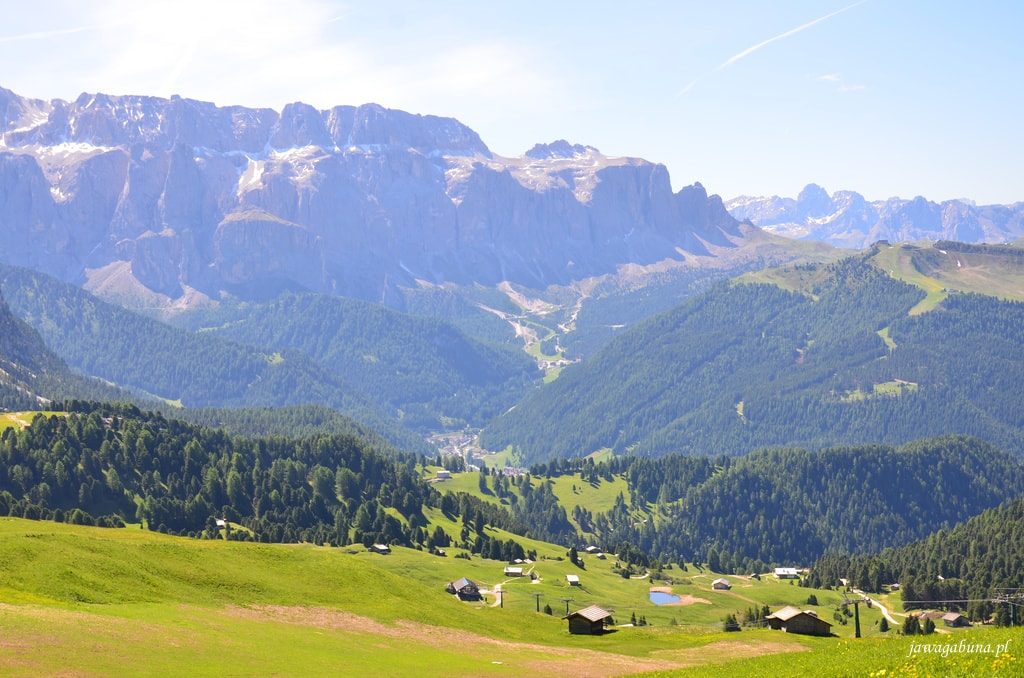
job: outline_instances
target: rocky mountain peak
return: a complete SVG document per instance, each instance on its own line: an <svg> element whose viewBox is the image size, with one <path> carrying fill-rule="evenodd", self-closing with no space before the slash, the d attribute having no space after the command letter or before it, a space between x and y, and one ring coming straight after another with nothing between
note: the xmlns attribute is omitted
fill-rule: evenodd
<svg viewBox="0 0 1024 678"><path fill-rule="evenodd" d="M829 214L832 210L832 199L827 191L817 184L811 183L804 187L799 194L797 198L797 203L799 208L807 212L809 216L819 217Z"/></svg>
<svg viewBox="0 0 1024 678"><path fill-rule="evenodd" d="M830 197L824 189L815 184L808 184L796 199L773 196L762 198L744 196L729 200L726 205L732 215L739 219L746 219L767 230L790 237L824 241L838 246L859 248L866 247L876 240L904 241L949 239L958 241L995 243L1012 241L1024 235L1024 204L1000 205L978 205L969 200L949 200L939 204L919 195L911 200L896 197L871 202L855 191L837 191Z"/></svg>
<svg viewBox="0 0 1024 678"><path fill-rule="evenodd" d="M591 154L600 155L600 152L595 147L578 144L572 144L562 138L550 143L539 143L534 146L525 153L525 157L536 159L567 158L590 155Z"/></svg>
<svg viewBox="0 0 1024 678"><path fill-rule="evenodd" d="M667 168L637 158L607 158L593 148L561 140L536 146L523 158L496 157L473 130L452 118L414 114L370 104L319 109L297 101L279 111L220 105L190 99L85 94L72 101L37 102L0 90L0 238L14 245L0 250L0 260L35 268L119 298L145 299L147 305L217 297L226 292L243 296L296 287L374 299L387 297L389 288L427 283L513 282L541 287L614 271L624 263L653 263L682 256L681 251L705 253L704 242L732 246L738 223L699 184L673 194Z"/></svg>

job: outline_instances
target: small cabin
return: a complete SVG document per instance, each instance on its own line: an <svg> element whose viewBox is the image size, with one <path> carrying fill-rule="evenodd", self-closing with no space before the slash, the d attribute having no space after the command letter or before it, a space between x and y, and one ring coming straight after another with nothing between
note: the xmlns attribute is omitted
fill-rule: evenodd
<svg viewBox="0 0 1024 678"><path fill-rule="evenodd" d="M456 595L460 600L469 601L481 600L479 586L474 582L464 577L461 579L448 583L446 587L446 591L451 594Z"/></svg>
<svg viewBox="0 0 1024 678"><path fill-rule="evenodd" d="M439 480L447 480L451 478L451 472L445 469L441 469L436 472L436 478Z"/></svg>
<svg viewBox="0 0 1024 678"><path fill-rule="evenodd" d="M605 626L611 618L611 613L597 606L589 606L563 617L568 621L568 629L571 634L581 634L598 635L604 632Z"/></svg>
<svg viewBox="0 0 1024 678"><path fill-rule="evenodd" d="M574 574L566 574L566 580L570 586L581 586L581 584L579 576Z"/></svg>
<svg viewBox="0 0 1024 678"><path fill-rule="evenodd" d="M814 611L802 611L795 607L787 606L772 614L764 617L771 629L797 634L819 636L831 636L831 624L819 618Z"/></svg>
<svg viewBox="0 0 1024 678"><path fill-rule="evenodd" d="M951 612L942 616L942 619L945 625L951 627L967 627L971 626L970 622L962 614L955 612Z"/></svg>
<svg viewBox="0 0 1024 678"><path fill-rule="evenodd" d="M712 583L712 588L715 590L731 590L731 584L727 579L721 578L715 579Z"/></svg>
<svg viewBox="0 0 1024 678"><path fill-rule="evenodd" d="M510 577L520 577L524 575L524 570L522 567L512 566L506 566L504 569L504 575Z"/></svg>
<svg viewBox="0 0 1024 678"><path fill-rule="evenodd" d="M372 552L383 555L391 554L391 550L388 545L382 544L377 543L372 545L369 550Z"/></svg>
<svg viewBox="0 0 1024 678"><path fill-rule="evenodd" d="M587 546L584 550L585 553L590 554L595 554L601 551L599 547L591 545L592 546Z"/></svg>
<svg viewBox="0 0 1024 678"><path fill-rule="evenodd" d="M799 579L799 574L796 568L788 567L778 567L774 569L774 574L777 579Z"/></svg>

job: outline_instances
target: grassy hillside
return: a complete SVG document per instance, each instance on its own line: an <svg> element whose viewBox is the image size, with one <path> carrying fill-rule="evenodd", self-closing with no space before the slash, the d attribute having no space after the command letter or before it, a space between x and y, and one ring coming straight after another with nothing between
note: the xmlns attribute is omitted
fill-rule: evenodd
<svg viewBox="0 0 1024 678"><path fill-rule="evenodd" d="M807 266L769 273L719 286L671 311L625 331L591 359L565 369L557 381L546 385L484 429L480 443L493 450L512 445L528 462L583 455L608 447L618 454L655 455L676 452L691 454L737 454L768 445L821 446L840 443L900 443L926 436L956 433L980 436L1011 450L1024 449L1024 418L1016 404L1017 385L1024 380L1024 304L974 294L950 293L932 313L910 313L929 299L926 291L888 276L863 256L827 266Z"/></svg>
<svg viewBox="0 0 1024 678"><path fill-rule="evenodd" d="M248 544L167 537L134 528L104 529L0 518L0 625L5 651L0 657L0 672L15 674L83 673L92 675L241 674L315 675L377 673L390 676L565 675L699 674L753 675L770 666L780 675L793 675L792 666L817 674L827 666L831 675L853 675L906 665L907 642L877 632L878 611L861 608L865 639L852 640L852 623L836 627L839 638L810 638L759 629L729 634L717 630L720 615L759 603L805 605L808 593L819 597L819 614L828 615L841 593L808 589L772 581L735 578L732 592L712 592L708 584L713 573L686 572L692 583L673 586L675 591L709 601L659 608L645 601L649 581L621 579L600 569L608 564L587 561L583 590L573 590L573 608L595 601L613 608L619 623L635 611L653 625L621 629L602 637L570 636L559 617L534 612L533 591L560 604L565 590L556 583L569 563L539 560L540 584L522 579L504 584L505 607L493 607L494 594L483 603L462 603L442 591L443 583L458 574L492 585L501 582L501 562L436 557L399 547L389 557L370 554L361 549ZM972 629L962 637L1002 643L1007 632ZM978 658L960 657L947 666L979 667ZM557 553L553 547L541 548L541 555Z"/></svg>
<svg viewBox="0 0 1024 678"><path fill-rule="evenodd" d="M718 612L747 605L749 600L797 601L807 590L773 583L743 589L727 602L698 603L672 610L681 623L693 621L698 627L661 625L623 629L604 637L571 637L558 617L535 613L525 589L535 588L546 597L561 593L553 583L563 569L555 563L539 562L536 568L545 573L540 584L529 585L524 580L509 584L505 608L463 603L444 593L441 584L459 572L494 582L502 564L491 561L464 561L400 549L388 557L308 545L274 546L170 538L131 528L105 530L0 518L0 557L6 565L0 573L0 623L7 651L0 659L3 672L75 672L142 675L164 672L178 673L186 666L196 675L253 673L320 674L377 669L389 675L509 675L531 670L543 673L574 672L586 663L600 666L604 676L719 662L770 652L801 651L807 647L834 646L839 640L797 638L764 630L725 635L713 629ZM658 623L669 614L642 602L648 584L595 573L584 573L591 590L577 593L573 608L589 600L602 600L622 618L628 608L619 602L637 598L636 609ZM713 598L701 575L688 589Z"/></svg>
<svg viewBox="0 0 1024 678"><path fill-rule="evenodd" d="M933 245L879 245L871 259L872 263L895 278L919 287L927 293L926 298L911 310L911 315L931 311L952 291L982 294L1008 300L1024 300L1024 250L1007 246L969 245L941 240Z"/></svg>

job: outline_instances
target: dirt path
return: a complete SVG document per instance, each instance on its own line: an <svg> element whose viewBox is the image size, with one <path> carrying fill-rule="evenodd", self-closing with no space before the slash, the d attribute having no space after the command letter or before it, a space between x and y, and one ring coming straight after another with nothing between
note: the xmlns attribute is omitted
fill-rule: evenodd
<svg viewBox="0 0 1024 678"><path fill-rule="evenodd" d="M858 589L852 589L853 592L863 596L871 601L872 605L877 606L889 623L898 626L903 622L898 621L888 609L888 608L879 601L872 598L862 591Z"/></svg>
<svg viewBox="0 0 1024 678"><path fill-rule="evenodd" d="M496 595L496 601L489 606L491 607L498 607L501 605L503 596L503 586L510 583L515 580L510 578L503 581L495 585L490 591ZM523 577L530 577L531 573L534 571L535 565L532 565L523 575ZM531 583L535 583L539 582L539 577L537 581L531 580Z"/></svg>

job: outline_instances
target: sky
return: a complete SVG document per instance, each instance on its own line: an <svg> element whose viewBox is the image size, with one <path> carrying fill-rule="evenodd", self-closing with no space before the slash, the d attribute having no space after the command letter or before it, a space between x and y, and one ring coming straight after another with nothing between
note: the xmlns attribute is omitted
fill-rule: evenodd
<svg viewBox="0 0 1024 678"><path fill-rule="evenodd" d="M4 20L0 33L0 85L31 98L75 98L82 92L170 96L276 108L297 100L321 107L372 102L413 112L453 116L475 129L494 152L515 157L536 143L562 138L595 146L608 155L631 155L666 164L676 188L698 181L725 198L741 195L795 195L811 181L831 190L857 190L873 200L889 197L968 198L984 203L1024 201L1024 38L1024 3L881 0L741 2L391 2L183 0L121 0L85 2L0 0Z"/></svg>

